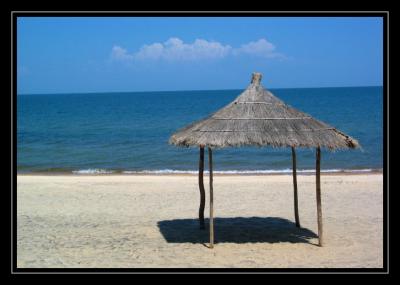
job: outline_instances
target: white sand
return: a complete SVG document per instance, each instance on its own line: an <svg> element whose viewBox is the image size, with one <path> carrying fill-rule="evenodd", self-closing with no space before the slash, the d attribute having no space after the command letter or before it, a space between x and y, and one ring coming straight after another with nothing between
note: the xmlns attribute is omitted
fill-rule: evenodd
<svg viewBox="0 0 400 285"><path fill-rule="evenodd" d="M292 177L287 175L243 176L214 176L214 205L216 246L213 250L202 245L208 242L208 230L199 230L197 218L199 199L197 177L193 175L149 176L112 175L94 176L18 176L17 241L17 267L133 267L263 267L267 268L286 267L383 267L383 181L382 174L362 175L322 175L322 204L324 227L325 247L317 247L316 228L315 176L298 176L301 230L294 226ZM206 191L206 217L208 217L208 177L205 177Z"/></svg>

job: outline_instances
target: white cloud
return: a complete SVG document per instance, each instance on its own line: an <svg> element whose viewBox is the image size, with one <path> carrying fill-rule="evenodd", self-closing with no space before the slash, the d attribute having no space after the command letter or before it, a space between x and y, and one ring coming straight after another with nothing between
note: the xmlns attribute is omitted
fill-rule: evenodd
<svg viewBox="0 0 400 285"><path fill-rule="evenodd" d="M242 45L238 48L234 48L229 45L225 45L216 41L209 41L202 39L197 39L192 43L185 43L179 38L173 37L162 43L156 42L148 45L144 45L136 52L129 54L127 50L119 46L113 46L111 54L111 59L118 61L147 60L158 60L160 59L170 61L187 61L194 60L217 59L223 58L232 55L249 55L270 58L282 57L282 54L275 52L276 48L273 44L262 38L254 42L250 42Z"/></svg>
<svg viewBox="0 0 400 285"><path fill-rule="evenodd" d="M279 53L275 52L276 48L272 43L267 41L266 39L262 38L257 41L244 44L239 48L235 49L233 53L237 55L244 54L268 58L271 58L282 57L283 55Z"/></svg>
<svg viewBox="0 0 400 285"><path fill-rule="evenodd" d="M129 54L128 54L127 50L119 46L114 45L111 52L111 59L114 60L119 61L123 61L132 60L133 58L133 56Z"/></svg>
<svg viewBox="0 0 400 285"><path fill-rule="evenodd" d="M154 43L150 45L143 45L138 52L132 55L137 59L162 59L174 61L177 60L198 60L212 58L222 58L229 54L231 47L228 45L224 45L218 42L201 39L197 39L192 43L184 43L180 38L171 38L163 43Z"/></svg>
<svg viewBox="0 0 400 285"><path fill-rule="evenodd" d="M158 43L154 43L154 44L142 46L138 52L134 54L134 57L137 59L158 59L162 57L164 51L164 47L162 44Z"/></svg>

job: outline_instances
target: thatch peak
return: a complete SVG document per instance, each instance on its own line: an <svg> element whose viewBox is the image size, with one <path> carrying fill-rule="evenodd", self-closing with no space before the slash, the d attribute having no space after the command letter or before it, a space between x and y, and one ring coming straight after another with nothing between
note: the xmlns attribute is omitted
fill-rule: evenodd
<svg viewBox="0 0 400 285"><path fill-rule="evenodd" d="M260 73L255 72L253 73L252 74L251 84L257 85L261 85L260 84L262 78L262 74Z"/></svg>
<svg viewBox="0 0 400 285"><path fill-rule="evenodd" d="M181 146L206 146L211 147L246 146L300 147L325 147L330 149L349 148L359 147L358 141L354 139L333 127L287 105L260 84L262 77L261 73L253 73L251 83L235 100L203 120L191 124L172 135L169 143Z"/></svg>

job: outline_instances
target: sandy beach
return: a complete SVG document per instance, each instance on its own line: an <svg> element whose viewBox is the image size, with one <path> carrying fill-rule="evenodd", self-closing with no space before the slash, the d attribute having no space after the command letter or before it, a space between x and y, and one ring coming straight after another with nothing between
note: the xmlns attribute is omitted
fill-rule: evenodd
<svg viewBox="0 0 400 285"><path fill-rule="evenodd" d="M215 249L207 249L208 229L200 231L197 218L199 202L197 175L17 175L17 266L21 268L49 267L54 268L76 267L103 268L144 268L153 267L194 268L198 267L247 268L294 268L301 267L320 268L379 268L383 266L383 178L381 173L371 174L331 175L323 174L321 180L325 247L317 247L317 231L315 191L315 177L311 175L298 175L300 229L295 227L293 209L293 188L291 175L215 175L214 183ZM206 175L206 217L208 217L208 179Z"/></svg>

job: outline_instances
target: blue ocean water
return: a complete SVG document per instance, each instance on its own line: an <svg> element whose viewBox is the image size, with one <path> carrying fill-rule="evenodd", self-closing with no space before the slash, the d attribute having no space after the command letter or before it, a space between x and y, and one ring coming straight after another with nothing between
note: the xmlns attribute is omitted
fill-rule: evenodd
<svg viewBox="0 0 400 285"><path fill-rule="evenodd" d="M244 90L222 90L218 91L198 91L68 94L36 95L17 95L17 168L19 173L28 172L66 172L89 173L128 172L185 172L196 171L198 164L198 149L176 147L168 144L168 137L178 129L215 111L230 102ZM322 150L322 158L321 169L326 170L354 170L381 169L383 165L383 87L272 89L270 91L291 106L307 113L339 129L357 139L362 146L362 150L339 151L333 152ZM218 149L214 151L215 170L225 172L283 172L291 169L291 153L289 148L274 149L269 147L236 148ZM307 171L315 168L315 149L298 149L297 154L298 169Z"/></svg>

